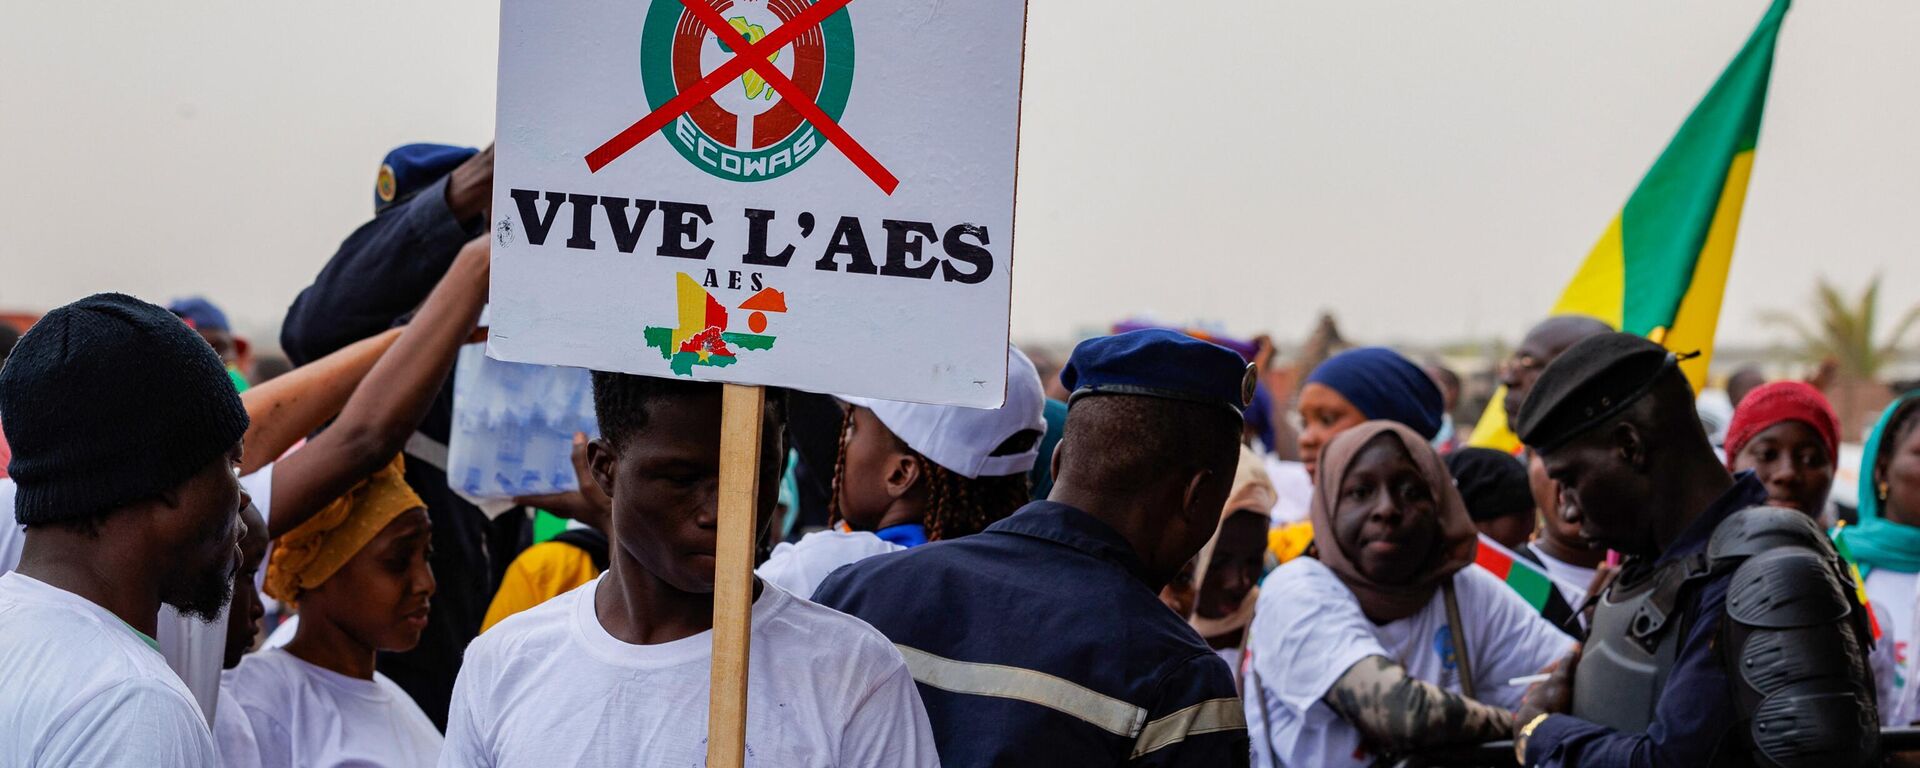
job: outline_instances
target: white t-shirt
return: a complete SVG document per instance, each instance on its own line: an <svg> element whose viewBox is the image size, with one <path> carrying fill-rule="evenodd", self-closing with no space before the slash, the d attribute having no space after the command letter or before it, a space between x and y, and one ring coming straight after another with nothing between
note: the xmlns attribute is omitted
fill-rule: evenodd
<svg viewBox="0 0 1920 768"><path fill-rule="evenodd" d="M1880 682L1882 701L1891 701L1893 706L1883 706L1882 719L1885 724L1905 724L1914 713L1913 693L1908 685L1917 671L1911 641L1919 627L1915 627L1915 602L1920 596L1916 589L1920 582L1920 574L1899 572L1885 569L1875 569L1868 572L1865 583L1868 599L1880 625L1882 636L1876 649L1883 647L1891 651L1891 659L1873 659L1877 677L1887 677L1890 670L1891 683Z"/></svg>
<svg viewBox="0 0 1920 768"><path fill-rule="evenodd" d="M198 768L216 764L217 758L207 725L192 697L150 642L111 612L75 594L14 572L0 575L0 765L50 768L54 766Z"/></svg>
<svg viewBox="0 0 1920 768"><path fill-rule="evenodd" d="M1295 558L1272 572L1261 587L1251 638L1252 669L1244 698L1256 766L1367 766L1374 759L1362 752L1359 732L1322 700L1335 682L1356 663L1369 656L1382 656L1401 664L1411 676L1456 693L1460 691L1443 591L1437 590L1429 603L1414 615L1382 626L1368 621L1351 591L1323 564L1312 558ZM1453 577L1480 702L1509 709L1516 707L1526 687L1506 684L1512 678L1534 674L1569 651L1574 641L1543 619L1507 586L1478 566L1468 566Z"/></svg>
<svg viewBox="0 0 1920 768"><path fill-rule="evenodd" d="M221 760L220 765L230 768L260 768L263 764L258 744L253 734L252 727L241 707L234 703L230 695L217 707L212 730Z"/></svg>
<svg viewBox="0 0 1920 768"><path fill-rule="evenodd" d="M182 615L171 605L162 604L157 616L155 637L164 660L190 692L210 726L217 708L221 672L224 661L227 620L231 604L210 622Z"/></svg>
<svg viewBox="0 0 1920 768"><path fill-rule="evenodd" d="M1905 725L1910 722L1914 704L1914 688L1904 686L1903 681L1912 676L1911 659L1905 669L1895 659L1894 636L1909 636L1912 628L1908 628L1908 633L1901 633L1888 629L1891 619L1883 607L1870 601L1869 608L1874 620L1881 628L1881 637L1877 639L1868 657L1870 671L1874 679L1882 724L1888 726Z"/></svg>
<svg viewBox="0 0 1920 768"><path fill-rule="evenodd" d="M1530 541L1527 545L1532 553L1539 558L1541 564L1569 606L1577 608L1586 598L1586 588L1591 582L1598 569L1584 567L1564 562L1549 555L1534 543Z"/></svg>
<svg viewBox="0 0 1920 768"><path fill-rule="evenodd" d="M704 765L712 632L654 645L630 645L608 634L596 617L594 596L604 576L503 621L470 644L453 694L442 766L449 768L526 768L562 765L589 768ZM902 656L883 635L857 619L795 597L768 583L752 608L745 765L751 768L938 768L938 756L922 702Z"/></svg>
<svg viewBox="0 0 1920 768"><path fill-rule="evenodd" d="M264 520L270 520L273 474L275 463L270 463L249 474L238 479L241 485L248 494Z"/></svg>
<svg viewBox="0 0 1920 768"><path fill-rule="evenodd" d="M1271 526L1277 528L1307 520L1310 515L1311 500L1313 492L1312 481L1302 462L1281 460L1270 455L1265 460L1265 466L1276 493L1276 505L1270 510Z"/></svg>
<svg viewBox="0 0 1920 768"><path fill-rule="evenodd" d="M12 478L0 478L0 574L4 574L16 568L21 557L24 541L24 527L16 522L16 502L17 484Z"/></svg>
<svg viewBox="0 0 1920 768"><path fill-rule="evenodd" d="M238 667L223 674L221 687L223 707L236 707L243 718L219 718L217 738L229 768L284 768L365 765L387 768L419 768L437 765L443 737L414 701L391 680L376 672L373 680L356 679L310 664L281 649L267 649L248 655ZM246 763L251 752L258 760Z"/></svg>
<svg viewBox="0 0 1920 768"><path fill-rule="evenodd" d="M775 547L768 560L757 569L757 575L796 596L809 598L825 578L840 567L871 556L901 550L905 547L881 539L873 533L861 531L845 532L834 530L825 530L806 534L798 543L782 542Z"/></svg>

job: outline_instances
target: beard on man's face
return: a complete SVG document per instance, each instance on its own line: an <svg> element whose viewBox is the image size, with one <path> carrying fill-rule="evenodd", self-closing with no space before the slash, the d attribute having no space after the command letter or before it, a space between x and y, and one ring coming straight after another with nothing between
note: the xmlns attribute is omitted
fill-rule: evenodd
<svg viewBox="0 0 1920 768"><path fill-rule="evenodd" d="M181 614L209 623L217 619L223 609L227 606L233 595L235 567L230 561L226 567L209 569L182 579L161 592L161 602L172 606Z"/></svg>

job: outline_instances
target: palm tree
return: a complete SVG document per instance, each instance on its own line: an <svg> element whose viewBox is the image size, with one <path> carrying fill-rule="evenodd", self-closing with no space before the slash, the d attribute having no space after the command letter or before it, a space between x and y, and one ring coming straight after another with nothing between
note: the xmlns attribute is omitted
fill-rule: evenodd
<svg viewBox="0 0 1920 768"><path fill-rule="evenodd" d="M1823 277L1816 284L1813 320L1811 324L1782 311L1763 313L1763 322L1788 329L1797 339L1797 355L1802 361L1818 367L1810 381L1825 391L1837 412L1845 435L1852 435L1870 425L1876 412L1885 405L1892 394L1879 376L1897 354L1898 347L1920 319L1920 305L1909 309L1892 325L1890 333L1877 342L1874 334L1880 314L1879 295L1881 276L1874 275L1856 301L1850 304L1837 288Z"/></svg>
<svg viewBox="0 0 1920 768"><path fill-rule="evenodd" d="M1808 363L1833 365L1841 378L1857 381L1876 381L1887 364L1896 356L1898 348L1920 320L1920 306L1911 307L1894 324L1884 340L1876 342L1875 328L1879 321L1881 276L1876 274L1868 283L1857 301L1850 304L1837 287L1823 277L1818 280L1815 293L1814 316L1811 325L1786 312L1775 311L1762 314L1763 322L1788 329L1797 337L1799 358Z"/></svg>

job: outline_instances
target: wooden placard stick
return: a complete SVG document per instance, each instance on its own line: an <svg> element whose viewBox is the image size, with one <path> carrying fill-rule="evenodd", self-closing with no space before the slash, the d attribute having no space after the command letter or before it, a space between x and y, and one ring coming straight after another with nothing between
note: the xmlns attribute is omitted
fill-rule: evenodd
<svg viewBox="0 0 1920 768"><path fill-rule="evenodd" d="M754 556L760 476L758 462L761 451L765 390L759 386L725 384L723 391L719 472L717 539L707 763L708 768L744 768L747 689Z"/></svg>

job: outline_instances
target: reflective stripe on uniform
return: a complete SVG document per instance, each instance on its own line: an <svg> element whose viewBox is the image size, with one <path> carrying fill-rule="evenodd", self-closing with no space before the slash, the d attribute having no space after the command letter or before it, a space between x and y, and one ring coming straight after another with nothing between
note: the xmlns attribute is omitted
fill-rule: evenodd
<svg viewBox="0 0 1920 768"><path fill-rule="evenodd" d="M1146 724L1138 736L1132 758L1137 758L1190 737L1221 731L1245 730L1247 726L1241 700L1237 696L1207 700L1190 706Z"/></svg>
<svg viewBox="0 0 1920 768"><path fill-rule="evenodd" d="M1119 736L1133 737L1140 733L1147 714L1145 709L1097 692L1060 677L1018 667L952 660L903 645L896 645L906 661L913 678L919 683L956 693L1016 699L1045 707L1071 716Z"/></svg>

